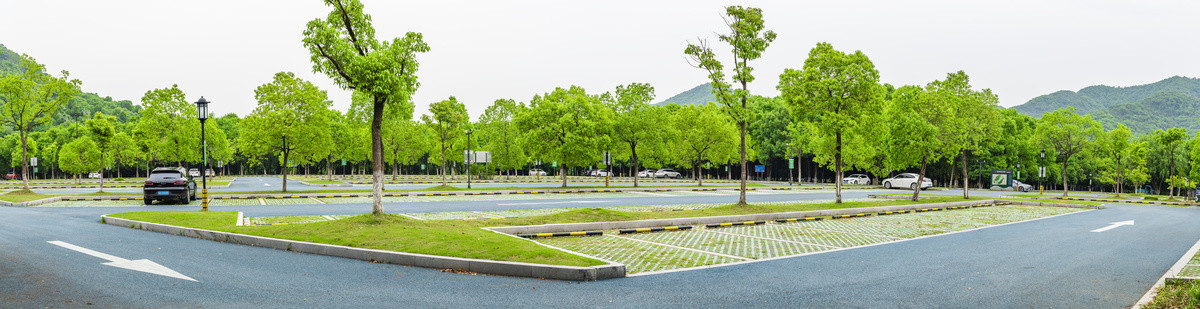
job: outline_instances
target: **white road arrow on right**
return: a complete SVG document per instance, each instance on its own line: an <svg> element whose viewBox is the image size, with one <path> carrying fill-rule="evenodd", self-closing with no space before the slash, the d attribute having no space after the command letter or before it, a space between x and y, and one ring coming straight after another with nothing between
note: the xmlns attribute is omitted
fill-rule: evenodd
<svg viewBox="0 0 1200 309"><path fill-rule="evenodd" d="M1127 220L1129 221L1114 222L1112 223L1108 226L1090 231L1093 232L1097 232L1095 233L1104 232L1118 227L1127 225L1130 226L1134 225L1134 220Z"/></svg>

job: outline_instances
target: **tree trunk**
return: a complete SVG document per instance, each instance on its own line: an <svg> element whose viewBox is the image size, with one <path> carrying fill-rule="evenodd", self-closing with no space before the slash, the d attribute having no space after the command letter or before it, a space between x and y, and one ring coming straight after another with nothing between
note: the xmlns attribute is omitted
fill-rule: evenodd
<svg viewBox="0 0 1200 309"><path fill-rule="evenodd" d="M1063 158L1062 168L1060 174L1062 175L1063 187L1063 197L1067 197L1068 195L1067 179L1066 175L1067 163L1069 159L1070 158Z"/></svg>
<svg viewBox="0 0 1200 309"><path fill-rule="evenodd" d="M968 179L969 179L967 171L967 157L965 148L961 152L961 159L962 157L961 164L962 169L963 197L965 199L969 199L968 188Z"/></svg>
<svg viewBox="0 0 1200 309"><path fill-rule="evenodd" d="M835 166L835 182L834 180L836 196L835 197L835 203L842 204L842 182L839 180L843 178L842 173L842 132L836 133Z"/></svg>
<svg viewBox="0 0 1200 309"><path fill-rule="evenodd" d="M638 172L639 168L639 162L636 151L636 143L631 145L631 152L632 164L631 168L632 168L630 176L634 177L633 178L633 184L635 188L639 186L639 181L636 173Z"/></svg>
<svg viewBox="0 0 1200 309"><path fill-rule="evenodd" d="M738 205L746 205L746 197L747 179L748 173L746 163L746 126L744 120L739 120L740 136L740 151L741 175L739 197ZM743 110L746 104L746 99L742 98Z"/></svg>
<svg viewBox="0 0 1200 309"><path fill-rule="evenodd" d="M99 191L97 192L103 193L104 183L104 177L103 172L104 166L103 166L105 161L104 158L104 153L105 152L101 151L100 161L101 165L100 170L98 173L100 177L99 178Z"/></svg>
<svg viewBox="0 0 1200 309"><path fill-rule="evenodd" d="M284 165L282 171L282 180L283 178L282 191L287 193L287 182L288 168L287 164L290 151L284 149L283 154L283 159ZM286 145L286 141L285 143L284 145Z"/></svg>
<svg viewBox="0 0 1200 309"><path fill-rule="evenodd" d="M386 99L375 95L373 115L371 124L372 146L372 177L373 183L372 194L372 214L379 215L384 213L382 204L383 186L383 159L382 138L381 134L384 106Z"/></svg>
<svg viewBox="0 0 1200 309"><path fill-rule="evenodd" d="M333 181L332 163L333 155L329 155L327 159L327 177L329 181Z"/></svg>
<svg viewBox="0 0 1200 309"><path fill-rule="evenodd" d="M1121 164L1121 159L1118 157L1116 161L1117 165L1117 182L1115 186L1115 197L1120 198L1121 196L1120 195L1122 191L1122 174L1123 170Z"/></svg>
<svg viewBox="0 0 1200 309"><path fill-rule="evenodd" d="M567 183L567 177L565 163L564 165L560 165L560 174L562 181L562 187L565 188L568 186Z"/></svg>
<svg viewBox="0 0 1200 309"><path fill-rule="evenodd" d="M927 154L923 156L921 166L920 172L917 179L915 183L916 184L913 191L912 201L917 202L919 199L919 193L925 177L926 172L927 162L929 155Z"/></svg>
<svg viewBox="0 0 1200 309"><path fill-rule="evenodd" d="M21 164L22 166L21 177L23 184L24 190L29 190L28 177L28 153L27 136L27 132L21 130L20 134L20 138L22 146L22 160Z"/></svg>
<svg viewBox="0 0 1200 309"><path fill-rule="evenodd" d="M441 148L442 166L441 170L442 172L442 185L445 186L446 184L446 178L447 170L446 172L447 166L447 162L445 152L446 154L446 149L444 140L443 139L443 144Z"/></svg>

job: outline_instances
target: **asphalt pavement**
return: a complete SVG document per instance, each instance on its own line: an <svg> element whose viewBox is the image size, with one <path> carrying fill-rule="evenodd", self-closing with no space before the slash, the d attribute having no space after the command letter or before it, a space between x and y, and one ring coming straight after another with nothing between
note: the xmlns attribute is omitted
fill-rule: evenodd
<svg viewBox="0 0 1200 309"><path fill-rule="evenodd" d="M1133 205L1109 205L1106 209L887 244L769 261L585 283L448 273L437 270L375 263L208 241L100 224L99 215L113 212L188 209L180 206L128 207L30 208L0 207L0 302L6 307L149 307L520 307L543 306L564 307L725 306L754 307L1066 307L1113 308L1131 306L1200 236L1200 209ZM109 261L48 243L60 241L124 259L148 259L192 278L195 282L102 265ZM316 205L221 206L216 210L240 210L252 215L316 214L324 211L362 213L370 208L366 204ZM506 201L424 202L387 206L389 211L445 211L511 209L539 206ZM729 203L734 196L612 198L614 205L661 203ZM748 195L749 199L832 199L831 192L802 192L785 194ZM1132 219L1137 223L1098 233L1091 230ZM843 194L847 199L881 190L854 190ZM534 204L547 199L516 200ZM610 204L588 203L586 207L606 206ZM998 192L978 191L979 196Z"/></svg>

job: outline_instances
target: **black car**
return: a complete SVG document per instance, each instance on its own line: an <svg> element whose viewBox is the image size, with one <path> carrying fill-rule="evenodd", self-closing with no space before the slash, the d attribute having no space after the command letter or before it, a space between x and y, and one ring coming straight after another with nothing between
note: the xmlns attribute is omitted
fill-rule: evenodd
<svg viewBox="0 0 1200 309"><path fill-rule="evenodd" d="M153 170L144 184L144 204L149 205L155 200L174 200L187 203L195 199L196 184L192 177L188 175L187 170L183 168L162 168L161 167Z"/></svg>

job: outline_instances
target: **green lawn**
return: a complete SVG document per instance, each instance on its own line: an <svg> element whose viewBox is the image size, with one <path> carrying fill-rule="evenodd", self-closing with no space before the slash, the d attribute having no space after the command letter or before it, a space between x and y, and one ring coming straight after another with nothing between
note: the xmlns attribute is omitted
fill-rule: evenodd
<svg viewBox="0 0 1200 309"><path fill-rule="evenodd" d="M554 186L525 187L517 186L489 187L479 187L470 189L451 186L438 185L431 187L419 189L389 189L384 192L419 192L442 191L496 191L513 190L522 191L545 190L566 190L589 189L622 189L635 188L632 186L572 186L568 187ZM250 191L219 192L222 195L245 194L279 194L302 193L368 193L373 191L369 189L343 190L330 189L322 190L292 190L285 192L278 190ZM736 184L729 184L711 185L707 184L703 186L677 186L680 187L687 187L720 188L729 189L736 188ZM666 186L641 186L637 188L673 188ZM765 185L748 183L746 187L768 187Z"/></svg>
<svg viewBox="0 0 1200 309"><path fill-rule="evenodd" d="M0 195L0 200L4 201L17 203L21 202L25 202L47 198L55 196L56 195L51 195L36 193L31 191L25 190L19 190L10 192Z"/></svg>
<svg viewBox="0 0 1200 309"><path fill-rule="evenodd" d="M267 226L235 226L236 212L173 211L121 213L110 216L135 220L261 236L393 251L482 259L579 266L599 265L603 262L547 248L528 241L484 230L480 227L501 226L534 225L558 223L599 222L747 214L919 204L964 200L957 197L946 197L913 202L906 200L869 201L844 203L725 206L684 212L627 212L598 208L583 208L549 215L480 221L476 220L456 220L422 221L396 215L361 215L339 220L299 224ZM985 200L977 197L971 200Z"/></svg>
<svg viewBox="0 0 1200 309"><path fill-rule="evenodd" d="M1154 309L1181 308L1200 308L1200 281L1190 281L1185 283L1171 284L1167 284L1160 288L1155 298L1148 304L1141 308Z"/></svg>

